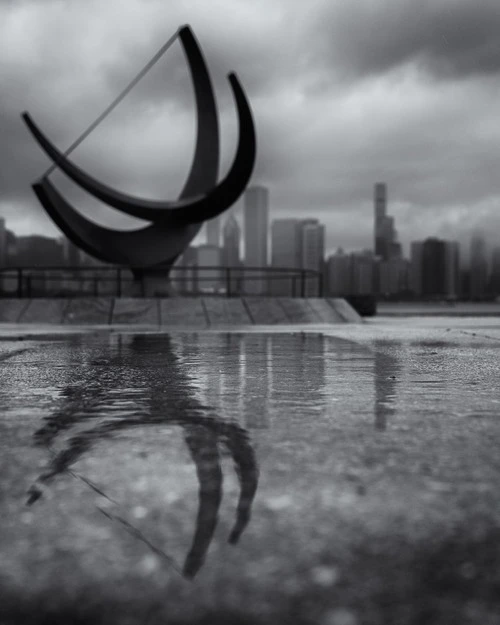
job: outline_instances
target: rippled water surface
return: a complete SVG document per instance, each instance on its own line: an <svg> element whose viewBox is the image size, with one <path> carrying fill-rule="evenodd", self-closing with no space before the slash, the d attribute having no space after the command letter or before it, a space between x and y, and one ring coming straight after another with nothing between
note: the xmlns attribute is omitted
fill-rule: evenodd
<svg viewBox="0 0 500 625"><path fill-rule="evenodd" d="M76 611L84 622L168 622L195 622L213 612L215 618L252 619L238 622L286 622L331 624L448 622L459 614L463 622L494 622L500 585L499 516L500 438L499 339L443 330L429 338L396 338L376 332L363 340L312 333L181 333L172 335L116 334L66 336L0 343L1 470L0 587L4 590L6 622L41 622L47 613L62 621Z"/></svg>

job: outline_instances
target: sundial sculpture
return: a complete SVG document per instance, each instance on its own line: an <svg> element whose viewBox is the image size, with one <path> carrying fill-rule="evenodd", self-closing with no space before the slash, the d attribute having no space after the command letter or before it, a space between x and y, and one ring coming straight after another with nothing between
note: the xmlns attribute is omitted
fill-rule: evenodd
<svg viewBox="0 0 500 625"><path fill-rule="evenodd" d="M200 48L189 26L185 25L179 29L143 71L86 132L63 154L41 131L26 111L21 115L37 142L53 162L52 166L32 187L39 200L51 218L73 243L89 254L105 262L127 266L131 269L136 280L154 283L160 267L165 281L174 263L199 231L204 221L216 217L232 206L244 191L253 170L256 154L256 139L252 113L243 89L234 73L227 74L236 106L239 125L239 134L235 157L226 176L218 183L219 159L219 128L216 101L209 73ZM173 42L179 36L187 60L194 88L197 117L197 136L194 156L189 174L177 201L156 201L130 196L108 186L92 177L68 159L69 152L100 122ZM125 214L152 222L148 226L132 231L120 231L98 225L85 218L66 201L47 176L57 167L92 196Z"/></svg>

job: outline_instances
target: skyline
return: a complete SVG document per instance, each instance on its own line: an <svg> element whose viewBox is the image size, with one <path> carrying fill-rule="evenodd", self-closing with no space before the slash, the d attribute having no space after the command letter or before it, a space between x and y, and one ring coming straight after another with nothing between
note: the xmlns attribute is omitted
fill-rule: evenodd
<svg viewBox="0 0 500 625"><path fill-rule="evenodd" d="M467 241L475 228L484 231L490 244L498 243L500 228L500 183L497 176L500 129L497 110L500 93L500 44L496 36L500 22L500 5L494 0L472 6L463 0L437 2L429 8L405 0L355 4L316 0L307 5L289 0L258 1L249 6L220 0L208 7L200 1L170 3L168 8L155 0L146 4L133 0L61 3L41 0L20 3L0 2L0 75L4 87L0 107L0 214L16 234L60 235L33 196L30 185L50 164L23 128L19 113L28 108L59 147L65 149L182 23L190 22L206 54L221 111L222 175L234 152L234 114L225 77L226 69L234 69L245 87L254 112L258 138L257 166L251 184L270 188L270 219L315 218L326 224L326 250L372 248L372 185L382 179L388 184L388 211L394 218L406 255L411 241L433 236ZM107 183L128 192L154 198L175 197L189 168L194 143L193 96L185 60L177 43L119 107L74 153L74 160ZM138 223L88 199L56 172L53 180L82 213L105 225L130 228ZM242 201L232 210L240 218Z"/></svg>

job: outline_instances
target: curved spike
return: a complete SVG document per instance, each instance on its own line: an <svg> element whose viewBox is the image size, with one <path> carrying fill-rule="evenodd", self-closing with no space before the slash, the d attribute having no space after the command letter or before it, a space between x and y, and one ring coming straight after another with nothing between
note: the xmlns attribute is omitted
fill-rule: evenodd
<svg viewBox="0 0 500 625"><path fill-rule="evenodd" d="M186 557L182 573L188 578L193 579L203 564L214 534L217 523L219 510L222 499L222 484L223 480L219 454L217 446L217 437L214 433L202 426L186 426L186 433L185 440L196 467L199 483L199 504L195 531L192 544Z"/></svg>
<svg viewBox="0 0 500 625"><path fill-rule="evenodd" d="M119 192L91 177L64 156L41 132L27 113L23 113L23 117L30 130L42 148L72 180L95 197L113 207L133 217L149 220L166 225L183 225L203 222L220 214L232 206L240 196L249 181L255 163L256 149L255 130L251 110L243 90L235 74L229 74L229 80L236 104L239 123L239 139L236 154L229 172L219 184L206 193L200 192L173 202L155 201L135 198Z"/></svg>
<svg viewBox="0 0 500 625"><path fill-rule="evenodd" d="M72 242L91 255L105 262L124 264L134 266L146 266L173 262L182 253L199 231L201 223L167 230L164 226L157 224L133 231L118 231L100 226L88 220L75 210L61 195L49 180L45 178L31 186L38 198L52 219ZM189 27L181 28L179 34L188 63L194 89L197 117L197 141L191 169L179 199L206 192L216 184L219 164L219 133L217 109L209 72L200 49ZM28 114L24 112L23 117L32 131L36 128Z"/></svg>
<svg viewBox="0 0 500 625"><path fill-rule="evenodd" d="M235 522L230 533L229 544L236 544L251 518L251 509L258 485L259 472L254 451L251 445L247 432L240 428L234 427L226 431L224 438L225 445L227 446L233 458L237 475L240 483L240 494L238 502Z"/></svg>
<svg viewBox="0 0 500 625"><path fill-rule="evenodd" d="M200 225L169 227L157 224L153 224L139 230L127 231L117 231L96 224L83 216L69 204L47 178L31 186L48 214L65 235L76 245L89 254L105 262L122 264L134 267L150 266L162 263L173 262L186 248L199 231Z"/></svg>

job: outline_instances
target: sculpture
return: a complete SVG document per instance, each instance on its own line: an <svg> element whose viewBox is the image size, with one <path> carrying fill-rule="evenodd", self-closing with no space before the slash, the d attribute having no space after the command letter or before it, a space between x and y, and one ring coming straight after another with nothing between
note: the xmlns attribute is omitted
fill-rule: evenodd
<svg viewBox="0 0 500 625"><path fill-rule="evenodd" d="M200 49L190 28L186 25L177 31L187 59L194 88L198 123L195 153L189 175L177 201L171 202L154 201L129 196L107 186L93 178L74 164L49 141L25 111L22 116L29 129L40 146L55 164L49 172L32 185L35 194L51 218L72 242L89 254L103 261L130 267L136 280L150 279L155 284L154 278L161 266L165 281L172 266L199 231L204 221L215 217L225 211L240 197L249 181L254 166L256 154L256 138L251 110L243 89L234 73L229 73L228 78L236 104L239 126L239 138L235 157L226 177L217 184L219 164L219 132L216 102L208 70ZM151 221L151 225L134 231L118 231L94 224L85 218L62 197L47 176L55 165L82 188L98 199L131 216Z"/></svg>

